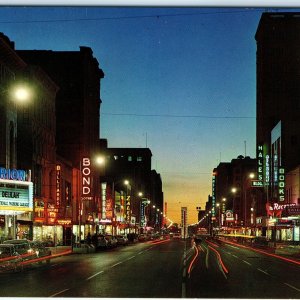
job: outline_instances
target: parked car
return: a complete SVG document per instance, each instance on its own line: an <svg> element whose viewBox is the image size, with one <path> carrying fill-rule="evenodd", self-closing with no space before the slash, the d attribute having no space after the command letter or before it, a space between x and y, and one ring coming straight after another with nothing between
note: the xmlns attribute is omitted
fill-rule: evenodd
<svg viewBox="0 0 300 300"><path fill-rule="evenodd" d="M48 248L46 243L37 240L35 241L31 241L29 242L31 247L36 253L38 257L42 257L51 256L51 250Z"/></svg>
<svg viewBox="0 0 300 300"><path fill-rule="evenodd" d="M9 271L15 271L22 270L23 267L22 267L21 263L23 260L20 254L16 251L15 246L16 245L10 244L0 244L0 272Z"/></svg>
<svg viewBox="0 0 300 300"><path fill-rule="evenodd" d="M172 237L174 239L181 239L181 233L174 233Z"/></svg>
<svg viewBox="0 0 300 300"><path fill-rule="evenodd" d="M138 237L138 241L141 242L147 241L146 240L146 235L144 234L140 234Z"/></svg>
<svg viewBox="0 0 300 300"><path fill-rule="evenodd" d="M113 248L117 246L117 241L116 237L115 237L111 235L106 235L105 238L107 239L108 243L108 248Z"/></svg>
<svg viewBox="0 0 300 300"><path fill-rule="evenodd" d="M116 236L117 240L117 244L120 245L127 245L128 243L129 242L127 237L123 235L118 235Z"/></svg>
<svg viewBox="0 0 300 300"><path fill-rule="evenodd" d="M16 252L20 254L23 259L24 260L28 260L33 259L38 257L38 256L35 250L31 247L30 242L29 240L25 239L10 239L12 240L7 240L3 241L3 244L11 244L15 246L15 248Z"/></svg>
<svg viewBox="0 0 300 300"><path fill-rule="evenodd" d="M108 241L105 237L104 235L99 235L98 237L98 241L97 248L103 249L107 249L108 247Z"/></svg>

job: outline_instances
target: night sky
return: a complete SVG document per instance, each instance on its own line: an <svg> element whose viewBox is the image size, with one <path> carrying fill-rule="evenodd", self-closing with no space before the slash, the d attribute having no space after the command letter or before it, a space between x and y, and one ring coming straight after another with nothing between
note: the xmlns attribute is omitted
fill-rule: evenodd
<svg viewBox="0 0 300 300"><path fill-rule="evenodd" d="M267 9L259 8L208 8L110 7L0 7L0 19L1 31L14 41L17 50L37 49L61 51L79 51L80 46L90 46L106 76L101 83L101 98L103 102L101 107L100 136L108 140L108 147L149 147L152 152L152 168L162 175L164 199L168 204L168 217L176 222L180 222L180 206L188 206L188 223L196 222L197 218L196 206L204 207L211 190L211 176L213 168L221 161L228 162L240 155L255 157L256 76L256 42L254 38L261 14Z"/></svg>

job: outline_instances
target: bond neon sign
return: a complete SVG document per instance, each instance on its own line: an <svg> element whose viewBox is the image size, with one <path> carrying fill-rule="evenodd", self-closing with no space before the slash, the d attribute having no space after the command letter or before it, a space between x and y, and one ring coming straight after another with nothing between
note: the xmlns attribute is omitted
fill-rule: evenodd
<svg viewBox="0 0 300 300"><path fill-rule="evenodd" d="M89 196L90 196L91 192L91 162L89 158L83 158L82 161L82 194L84 197Z"/></svg>

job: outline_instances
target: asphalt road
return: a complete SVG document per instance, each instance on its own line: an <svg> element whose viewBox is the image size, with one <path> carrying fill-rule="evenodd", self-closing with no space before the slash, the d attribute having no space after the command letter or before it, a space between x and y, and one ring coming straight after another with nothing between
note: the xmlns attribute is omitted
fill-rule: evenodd
<svg viewBox="0 0 300 300"><path fill-rule="evenodd" d="M287 298L300 299L300 265L280 259L280 258L253 251L252 249L245 248L238 245L204 241L197 245L198 255L188 277L187 284L187 297L204 298L266 298L270 299L283 298Z"/></svg>
<svg viewBox="0 0 300 300"><path fill-rule="evenodd" d="M22 272L0 275L1 297L50 297L129 298L268 298L287 298L300 299L300 266L286 261L235 245L221 244L203 239L202 243L196 245L191 241L171 240L141 243L90 254L75 254L56 258L51 260L50 264L36 264L27 268Z"/></svg>
<svg viewBox="0 0 300 300"><path fill-rule="evenodd" d="M51 260L50 264L37 265L24 270L23 272L11 274L1 274L0 279L1 285L1 297L106 297L131 298L135 297L142 298L154 297L156 298L163 297L180 298L181 294L182 272L181 273L183 255L185 242L180 240L171 241L140 243L97 253L87 254L75 254Z"/></svg>

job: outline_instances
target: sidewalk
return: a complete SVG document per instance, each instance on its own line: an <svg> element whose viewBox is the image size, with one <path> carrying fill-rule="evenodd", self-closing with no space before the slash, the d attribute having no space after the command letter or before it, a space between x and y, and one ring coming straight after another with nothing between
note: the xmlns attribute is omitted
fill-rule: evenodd
<svg viewBox="0 0 300 300"><path fill-rule="evenodd" d="M225 242L226 244L226 240L237 244L251 248L255 250L262 251L275 255L288 259L291 259L300 262L300 245L291 245L280 242L275 242L277 243L271 242L259 243L249 243L244 240L239 241L234 239L232 240L224 238L219 238L219 240Z"/></svg>
<svg viewBox="0 0 300 300"><path fill-rule="evenodd" d="M72 247L70 246L57 246L55 247L49 247L49 248L51 251L51 255L54 256L60 256L70 254L72 253Z"/></svg>

